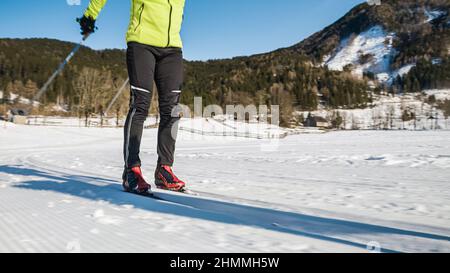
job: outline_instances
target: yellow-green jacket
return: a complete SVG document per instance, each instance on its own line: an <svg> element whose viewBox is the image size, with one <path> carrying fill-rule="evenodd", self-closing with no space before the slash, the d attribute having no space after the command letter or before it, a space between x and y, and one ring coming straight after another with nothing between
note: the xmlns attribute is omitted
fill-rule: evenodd
<svg viewBox="0 0 450 273"><path fill-rule="evenodd" d="M135 42L158 47L175 47L182 48L182 43L180 35L181 27L183 19L183 15L185 0L132 0L130 22L127 34L127 42ZM84 15L87 17L91 17L96 20L100 12L108 0L91 0L89 6Z"/></svg>

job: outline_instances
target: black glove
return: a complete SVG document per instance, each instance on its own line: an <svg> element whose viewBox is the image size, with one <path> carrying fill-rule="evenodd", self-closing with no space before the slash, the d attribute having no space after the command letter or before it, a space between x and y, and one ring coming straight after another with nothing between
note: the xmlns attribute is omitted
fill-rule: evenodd
<svg viewBox="0 0 450 273"><path fill-rule="evenodd" d="M85 36L89 34L94 33L97 28L96 29L95 22L96 22L93 18L84 16L81 18L77 18L77 21L80 25L81 29L81 33L84 37Z"/></svg>

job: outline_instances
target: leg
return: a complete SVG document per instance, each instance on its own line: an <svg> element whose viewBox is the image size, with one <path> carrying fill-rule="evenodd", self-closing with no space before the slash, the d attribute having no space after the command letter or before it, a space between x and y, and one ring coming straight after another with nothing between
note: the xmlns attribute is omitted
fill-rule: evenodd
<svg viewBox="0 0 450 273"><path fill-rule="evenodd" d="M160 123L158 135L158 164L163 165L172 166L174 162L174 156L176 139L176 135L178 128L178 122L181 116L176 112L176 107L179 103L181 94L181 89L183 81L183 59L181 49L172 49L165 49L164 55L158 61L156 65L155 75L155 79L158 90L159 97L160 119Z"/></svg>
<svg viewBox="0 0 450 273"><path fill-rule="evenodd" d="M142 138L144 123L148 115L152 97L152 93L155 65L156 62L155 57L147 46L136 43L129 43L127 51L127 64L131 87L130 108L125 125L124 136L124 156L126 169L130 169L134 167L141 166L141 162L139 157L141 140Z"/></svg>

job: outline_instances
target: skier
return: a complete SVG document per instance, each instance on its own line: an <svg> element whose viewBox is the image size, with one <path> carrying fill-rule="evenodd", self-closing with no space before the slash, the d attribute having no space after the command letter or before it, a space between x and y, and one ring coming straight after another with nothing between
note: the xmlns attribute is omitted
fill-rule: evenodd
<svg viewBox="0 0 450 273"><path fill-rule="evenodd" d="M127 36L127 65L131 88L130 108L125 125L123 150L125 165L123 176L123 186L125 191L138 194L147 194L151 192L151 186L145 180L141 170L141 162L139 155L144 123L148 115L152 97L154 80L158 90L159 99L160 121L158 135L158 160L155 175L155 183L159 189L184 192L185 183L176 177L172 169L174 157L176 139L172 136L172 128L181 117L173 113L179 103L183 78L183 67L182 44L180 33L183 17L185 0L131 0L131 16ZM81 27L81 33L84 37L96 31L95 23L99 14L108 0L91 0L82 18L78 19Z"/></svg>

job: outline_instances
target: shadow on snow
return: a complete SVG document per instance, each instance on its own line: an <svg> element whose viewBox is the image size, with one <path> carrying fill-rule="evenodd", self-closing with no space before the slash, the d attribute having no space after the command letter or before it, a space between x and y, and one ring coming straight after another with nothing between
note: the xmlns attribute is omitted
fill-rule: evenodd
<svg viewBox="0 0 450 273"><path fill-rule="evenodd" d="M132 205L136 208L154 212L163 213L229 224L243 225L318 239L366 249L368 243L362 238L358 238L358 235L374 234L378 238L385 235L396 235L438 240L450 241L450 237L426 233L342 220L306 215L302 214L255 207L185 195L156 192L155 196L164 200L154 199L123 193L117 181L87 176L65 175L57 176L41 171L18 166L0 166L0 172L8 174L35 177L42 180L27 181L15 184L14 188L43 191L51 191L66 194L96 201L106 201L115 205ZM382 252L398 252L383 247ZM349 239L350 234L353 238Z"/></svg>

